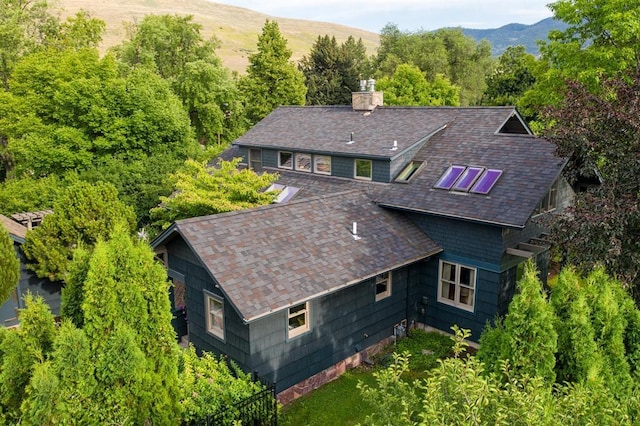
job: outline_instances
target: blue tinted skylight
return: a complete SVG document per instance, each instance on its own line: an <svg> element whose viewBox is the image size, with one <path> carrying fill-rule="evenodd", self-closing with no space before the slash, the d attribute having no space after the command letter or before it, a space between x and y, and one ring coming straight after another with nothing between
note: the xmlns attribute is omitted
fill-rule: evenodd
<svg viewBox="0 0 640 426"><path fill-rule="evenodd" d="M471 192L482 194L488 194L491 190L495 184L502 173L502 170L494 169L488 169L477 181L471 190Z"/></svg>
<svg viewBox="0 0 640 426"><path fill-rule="evenodd" d="M466 168L466 166L451 165L448 169L437 182L434 187L441 189L450 189Z"/></svg>
<svg viewBox="0 0 640 426"><path fill-rule="evenodd" d="M467 167L465 171L455 183L452 189L462 191L468 191L473 184L485 168L479 167Z"/></svg>
<svg viewBox="0 0 640 426"><path fill-rule="evenodd" d="M442 189L476 193L485 195L489 193L500 177L503 171L498 169L486 169L482 167L453 165L449 167L445 173L440 178L434 186L435 188Z"/></svg>

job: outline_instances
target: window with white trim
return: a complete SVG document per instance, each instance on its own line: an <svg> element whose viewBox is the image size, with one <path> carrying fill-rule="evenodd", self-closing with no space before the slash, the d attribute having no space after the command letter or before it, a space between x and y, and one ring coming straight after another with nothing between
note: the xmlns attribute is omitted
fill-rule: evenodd
<svg viewBox="0 0 640 426"><path fill-rule="evenodd" d="M208 332L224 340L224 303L222 299L206 292L204 294L205 304L206 328Z"/></svg>
<svg viewBox="0 0 640 426"><path fill-rule="evenodd" d="M278 167L281 168L288 169L292 169L293 167L293 152L279 151L278 156Z"/></svg>
<svg viewBox="0 0 640 426"><path fill-rule="evenodd" d="M384 272L384 273L377 275L375 279L375 300L378 301L388 297L391 295L391 272Z"/></svg>
<svg viewBox="0 0 640 426"><path fill-rule="evenodd" d="M288 338L292 338L302 334L306 332L310 329L309 318L309 304L310 303L307 302L294 306L288 309Z"/></svg>
<svg viewBox="0 0 640 426"><path fill-rule="evenodd" d="M356 179L371 180L372 178L372 161L363 159L355 159L354 164L354 176Z"/></svg>
<svg viewBox="0 0 640 426"><path fill-rule="evenodd" d="M438 290L438 301L447 304L469 311L474 311L475 297L476 279L477 269L459 264L440 260Z"/></svg>
<svg viewBox="0 0 640 426"><path fill-rule="evenodd" d="M326 155L314 155L314 172L320 174L324 174L331 175L331 157Z"/></svg>
<svg viewBox="0 0 640 426"><path fill-rule="evenodd" d="M311 172L311 154L305 153L296 153L295 156L295 170L307 172Z"/></svg>

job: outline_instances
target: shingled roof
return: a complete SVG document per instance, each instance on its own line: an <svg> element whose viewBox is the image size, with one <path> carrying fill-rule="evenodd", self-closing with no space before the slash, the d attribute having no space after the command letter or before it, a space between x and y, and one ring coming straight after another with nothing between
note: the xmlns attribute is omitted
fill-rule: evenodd
<svg viewBox="0 0 640 426"><path fill-rule="evenodd" d="M236 212L179 220L153 244L158 245L175 232L179 232L246 322L251 321L270 313L362 281L383 272L429 257L442 249L404 216L377 206L361 191L356 190ZM357 240L352 234L352 222L357 222Z"/></svg>
<svg viewBox="0 0 640 426"><path fill-rule="evenodd" d="M19 243L24 243L26 236L27 228L13 220L5 216L0 214L0 223L6 228L13 240Z"/></svg>
<svg viewBox="0 0 640 426"><path fill-rule="evenodd" d="M461 116L459 122L447 128L429 140L414 157L413 161L426 161L425 165L409 183L394 183L374 198L381 205L513 227L524 227L539 203L561 172L566 160L555 156L555 146L546 140L527 135L488 134L472 131L472 127ZM434 185L451 165L474 166L502 170L502 175L487 195L451 190L435 189Z"/></svg>
<svg viewBox="0 0 640 426"><path fill-rule="evenodd" d="M462 115L471 117L466 122L473 127L470 131L480 134L488 134L492 135L514 115L515 111L514 107L476 107L464 108L442 107L378 107L373 111L366 112L353 110L351 106L308 106L302 107L284 106L278 108L236 140L234 144L253 147L301 150L312 152L327 152L350 156L364 156L390 159L402 154L406 150L423 141ZM397 140L398 150L390 150ZM353 132L353 143L348 143L351 138Z"/></svg>

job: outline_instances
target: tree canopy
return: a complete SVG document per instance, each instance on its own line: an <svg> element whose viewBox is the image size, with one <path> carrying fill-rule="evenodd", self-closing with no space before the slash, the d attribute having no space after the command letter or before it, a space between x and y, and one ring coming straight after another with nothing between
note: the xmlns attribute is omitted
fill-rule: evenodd
<svg viewBox="0 0 640 426"><path fill-rule="evenodd" d="M291 60L292 51L288 48L286 39L282 36L277 22L267 20L258 39L257 51L249 55L249 64L246 75L242 77L239 84L244 95L245 109L250 123L254 124L266 116L277 107L283 105L304 105L305 101L306 89L304 82L304 76Z"/></svg>
<svg viewBox="0 0 640 426"><path fill-rule="evenodd" d="M441 75L437 75L432 82L428 82L418 67L406 64L401 64L397 68L392 77L384 77L377 81L377 89L384 91L384 101L386 105L413 106L458 106L460 102L459 99L459 88L450 83L446 78Z"/></svg>
<svg viewBox="0 0 640 426"><path fill-rule="evenodd" d="M577 193L572 207L567 215L562 217L555 225L554 239L559 243L566 256L568 262L575 264L582 271L588 270L601 263L611 273L630 285L637 299L640 280L640 207L638 199L640 192L640 105L640 73L628 78L618 78L604 82L599 94L593 94L586 85L576 82L570 83L563 104L547 111L547 119L554 124L545 135L557 145L559 154L572 160L564 172L570 182L575 182L578 177L589 177L601 183L591 190Z"/></svg>
<svg viewBox="0 0 640 426"><path fill-rule="evenodd" d="M320 36L313 45L308 56L304 56L298 66L304 75L307 89L306 103L310 105L349 105L351 101L351 94L359 89L359 80L370 78L369 64L364 45L362 40L355 41L354 37L349 37L345 42L339 45L334 37Z"/></svg>
<svg viewBox="0 0 640 426"><path fill-rule="evenodd" d="M277 179L277 174L264 173L258 174L252 170L247 168L241 170L237 167L241 158L237 158L231 161L219 161L213 166L209 167L204 163L200 163L193 160L187 160L183 168L172 176L175 192L170 196L162 197L160 206L153 209L151 213L153 218L160 228L166 228L175 220L239 210L272 203L278 192L263 192L267 187Z"/></svg>
<svg viewBox="0 0 640 426"><path fill-rule="evenodd" d="M73 257L74 250L81 244L89 248L93 247L98 240L107 238L116 222L124 221L132 232L136 223L133 209L119 200L115 186L105 183L100 183L93 185L83 181L78 181L63 190L53 203L53 214L46 215L41 225L28 232L23 248L28 259L32 262L28 265L41 277L47 277L53 280L64 280L69 263Z"/></svg>
<svg viewBox="0 0 640 426"><path fill-rule="evenodd" d="M15 288L18 283L20 275L20 263L18 259L14 248L14 244L6 228L0 222L0 304L4 303L9 298L11 293Z"/></svg>

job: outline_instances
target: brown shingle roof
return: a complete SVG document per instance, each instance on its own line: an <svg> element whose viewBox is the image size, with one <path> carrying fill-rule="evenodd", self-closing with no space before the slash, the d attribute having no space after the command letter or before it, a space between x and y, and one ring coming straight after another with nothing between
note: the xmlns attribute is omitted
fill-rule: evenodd
<svg viewBox="0 0 640 426"><path fill-rule="evenodd" d="M523 228L537 206L561 171L566 161L555 156L555 146L549 142L539 138L521 135L499 135L485 136L451 126L432 138L417 154L413 159L426 161L426 166L407 184L394 183L374 199L382 205L477 221ZM489 193L485 195L432 188L450 165L478 166L503 170L503 173ZM462 129L472 129L463 125Z"/></svg>
<svg viewBox="0 0 640 426"><path fill-rule="evenodd" d="M294 107L288 106L278 108L235 141L234 144L257 147L274 147L282 149L328 152L351 156L360 155L384 158L392 158L411 146L421 141L461 115L470 114L478 118L473 123L475 133L492 135L516 111L511 107L453 108L449 107L377 107L372 113L364 113L345 106L318 106ZM398 141L398 150L390 150L394 141ZM353 131L354 144L347 144Z"/></svg>
<svg viewBox="0 0 640 426"><path fill-rule="evenodd" d="M413 224L403 216L376 206L361 191L351 191L320 197L310 198L288 203L224 214L187 219L176 222L176 228L191 247L245 320L250 321L266 314L358 282L382 272L425 258L440 251L439 247ZM358 234L360 238L356 240L351 233L353 221L358 223Z"/></svg>
<svg viewBox="0 0 640 426"><path fill-rule="evenodd" d="M23 242L26 236L27 228L13 220L5 216L0 214L0 222L7 230L12 237L19 242Z"/></svg>

